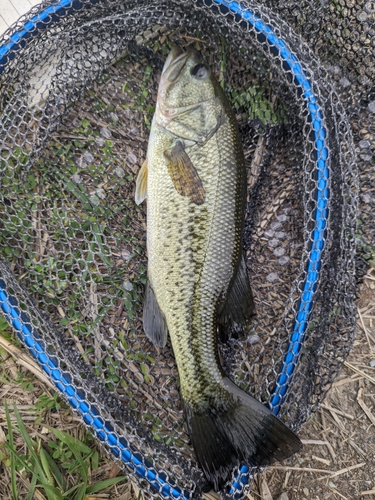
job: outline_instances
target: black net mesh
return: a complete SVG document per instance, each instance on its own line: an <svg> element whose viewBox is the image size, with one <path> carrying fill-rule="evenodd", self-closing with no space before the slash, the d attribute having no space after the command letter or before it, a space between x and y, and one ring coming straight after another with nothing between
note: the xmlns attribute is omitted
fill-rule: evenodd
<svg viewBox="0 0 375 500"><path fill-rule="evenodd" d="M178 374L170 344L161 350L150 343L143 332L141 318L147 269L145 208L134 203L135 178L145 157L161 68L173 42L184 48L193 45L203 53L234 107L242 136L248 175L248 201L244 243L257 313L247 338L233 338L219 347L223 368L238 385L272 408L288 426L297 431L325 396L352 344L355 326L354 300L356 284L373 258L374 232L372 217L374 193L373 166L375 100L374 81L375 2L341 0L242 2L210 1L166 1L74 0L43 2L0 38L0 142L1 204L0 209L1 305L18 334L73 406L149 496L198 497L210 487L196 463L189 440L180 401ZM247 472L246 463L221 493L234 497L246 491Z"/></svg>

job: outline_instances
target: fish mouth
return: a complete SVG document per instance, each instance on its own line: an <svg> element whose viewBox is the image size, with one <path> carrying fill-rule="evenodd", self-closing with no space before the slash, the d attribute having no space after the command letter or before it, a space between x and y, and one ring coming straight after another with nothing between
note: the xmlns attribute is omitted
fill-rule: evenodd
<svg viewBox="0 0 375 500"><path fill-rule="evenodd" d="M191 55L191 51L189 50L185 52L178 46L174 45L171 50L165 62L162 72L162 78L164 82L172 82L176 80L182 71L185 66L187 60Z"/></svg>
<svg viewBox="0 0 375 500"><path fill-rule="evenodd" d="M163 68L159 85L158 95L156 109L156 115L160 125L163 123L164 125L172 119L177 114L188 109L185 107L169 107L165 105L165 101L167 90L170 86L176 82L190 60L190 59L197 60L200 58L199 52L191 47L190 47L185 51L176 45L173 46L166 60Z"/></svg>

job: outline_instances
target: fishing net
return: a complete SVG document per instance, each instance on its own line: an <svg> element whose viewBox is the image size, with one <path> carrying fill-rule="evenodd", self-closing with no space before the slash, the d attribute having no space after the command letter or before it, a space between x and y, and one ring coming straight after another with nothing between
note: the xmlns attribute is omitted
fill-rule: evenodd
<svg viewBox="0 0 375 500"><path fill-rule="evenodd" d="M27 348L82 419L149 497L197 498L210 487L197 464L187 432L180 399L178 374L170 342L163 350L149 343L143 331L141 319L147 270L145 206L134 203L135 179L145 157L161 68L173 42L184 48L194 46L203 53L234 107L242 136L248 176L248 192L244 245L257 314L248 333L232 331L228 342L219 345L222 367L238 385L268 406L296 432L322 401L352 345L355 327L354 301L357 283L373 258L374 144L375 92L374 88L375 2L344 0L324 0L247 2L167 0L58 0L39 4L0 38L0 302L2 310ZM252 470L244 463L220 493L238 499L246 490Z"/></svg>

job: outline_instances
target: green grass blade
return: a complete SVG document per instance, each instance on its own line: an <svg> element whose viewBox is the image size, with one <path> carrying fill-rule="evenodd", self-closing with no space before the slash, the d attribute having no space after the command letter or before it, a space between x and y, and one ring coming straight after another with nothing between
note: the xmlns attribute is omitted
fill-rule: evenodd
<svg viewBox="0 0 375 500"><path fill-rule="evenodd" d="M45 484L38 484L37 487L39 488L43 488L47 494L48 498L48 500L63 500L63 497L60 491L55 487L47 483L43 483Z"/></svg>
<svg viewBox="0 0 375 500"><path fill-rule="evenodd" d="M5 331L9 328L9 324L5 317L1 314L0 317L0 333L4 333L4 331Z"/></svg>
<svg viewBox="0 0 375 500"><path fill-rule="evenodd" d="M74 497L72 497L73 492L74 492L79 488L81 487L81 484L77 484L62 494L63 499L69 498L67 499L70 500L70 499Z"/></svg>
<svg viewBox="0 0 375 500"><path fill-rule="evenodd" d="M100 250L100 254L99 255L102 260L109 266L111 267L112 263L108 257L107 254L106 250L103 244L102 237L102 232L99 226L99 224L95 223L92 225L92 229L95 239Z"/></svg>
<svg viewBox="0 0 375 500"><path fill-rule="evenodd" d="M89 486L86 490L86 494L91 494L96 493L104 489L119 483L128 479L127 476L119 476L121 477L117 477L104 480L98 482Z"/></svg>
<svg viewBox="0 0 375 500"><path fill-rule="evenodd" d="M20 415L18 409L14 403L14 409L17 422L21 435L24 439L30 453L34 460L34 464L35 472L38 476L40 482L44 484L49 484L46 476L44 473L37 454L34 449L34 445L29 435Z"/></svg>
<svg viewBox="0 0 375 500"><path fill-rule="evenodd" d="M99 466L99 453L95 450L93 453L91 460L91 467L94 472Z"/></svg>
<svg viewBox="0 0 375 500"><path fill-rule="evenodd" d="M17 500L17 490L16 479L15 462L15 458L12 452L10 458L10 464L11 484L11 488L13 500ZM12 425L11 423L8 405L6 400L5 402L5 409L8 431L8 441L10 448L15 449L14 445Z"/></svg>
<svg viewBox="0 0 375 500"><path fill-rule="evenodd" d="M43 448L41 448L41 457L43 468L44 466L44 462L46 462L58 486L61 490L65 490L66 486L66 481L63 475L53 459L49 453ZM43 453L43 457L42 459L42 455Z"/></svg>
<svg viewBox="0 0 375 500"><path fill-rule="evenodd" d="M6 447L9 452L13 457L15 462L15 466L17 463L18 467L18 468L22 469L22 468L31 473L35 472L34 471L30 466L19 454L16 448L12 445L8 443L6 443Z"/></svg>
<svg viewBox="0 0 375 500"><path fill-rule="evenodd" d="M46 458L45 454L45 450L41 447L39 452L40 456L41 464L48 480L49 483L52 487L54 484L54 480L51 473L48 461Z"/></svg>
<svg viewBox="0 0 375 500"><path fill-rule="evenodd" d="M69 181L68 177L60 173L56 173L65 183L64 187L70 192L80 201L82 205L89 204L90 204L90 198L87 193L84 187L81 186L76 184L70 180Z"/></svg>
<svg viewBox="0 0 375 500"><path fill-rule="evenodd" d="M84 500L86 493L87 482L81 485L81 486L77 492L73 500Z"/></svg>
<svg viewBox="0 0 375 500"><path fill-rule="evenodd" d="M30 483L30 487L28 491L27 496L25 500L33 500L35 489L37 482L37 476L34 474L33 473Z"/></svg>
<svg viewBox="0 0 375 500"><path fill-rule="evenodd" d="M68 446L75 455L77 451L87 454L89 454L93 451L89 447L77 439L71 436L65 432L58 429L53 428L47 425L44 426L53 433L57 438Z"/></svg>
<svg viewBox="0 0 375 500"><path fill-rule="evenodd" d="M85 492L88 481L88 477L89 459L93 452L89 447L77 439L64 432L54 428L47 426L45 426L55 434L58 439L67 445L75 457L78 463L74 470L78 470L80 475L84 482L83 486ZM82 457L81 451L86 456ZM73 472L72 468L69 472Z"/></svg>

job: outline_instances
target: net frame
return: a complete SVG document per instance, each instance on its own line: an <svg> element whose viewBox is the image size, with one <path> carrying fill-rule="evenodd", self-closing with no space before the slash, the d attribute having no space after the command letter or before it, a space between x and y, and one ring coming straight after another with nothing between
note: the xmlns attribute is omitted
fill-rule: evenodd
<svg viewBox="0 0 375 500"><path fill-rule="evenodd" d="M232 14L238 24L245 22L253 27L259 42L267 44L271 55L280 60L296 84L296 89L302 89L301 96L309 116L310 129L307 134L314 136L316 168L315 181L315 199L317 207L314 213L314 226L309 230L311 242L305 278L293 329L278 379L276 389L270 404L274 413L278 414L286 397L294 371L298 361L319 280L321 258L324 251L330 200L330 177L331 151L328 143L326 117L303 65L294 53L292 48L268 25L256 13L255 3L248 2L250 6L225 0L197 2L202 9L218 8L222 15ZM40 364L73 408L80 413L85 423L92 428L97 437L101 441L142 479L146 479L163 497L190 498L192 493L174 485L165 474L147 466L143 458L139 459L137 452L133 453L125 443L120 441L113 430L99 414L95 404L87 404L71 383L69 375L63 372L55 362L54 356L50 356L28 318L21 310L17 298L9 293L5 280L0 280L0 305L8 320L32 355ZM58 5L41 8L39 13L26 22L21 30L14 31L9 37L10 41L0 47L0 73L28 40L46 26L42 21L48 18L50 23L60 21L64 16L68 16L84 6L83 2L77 1L61 0ZM241 494L252 472L247 466L243 466L235 478L229 490L230 496L237 496ZM1 271L3 276L10 273L1 262ZM98 0L92 0L90 4L95 4Z"/></svg>

